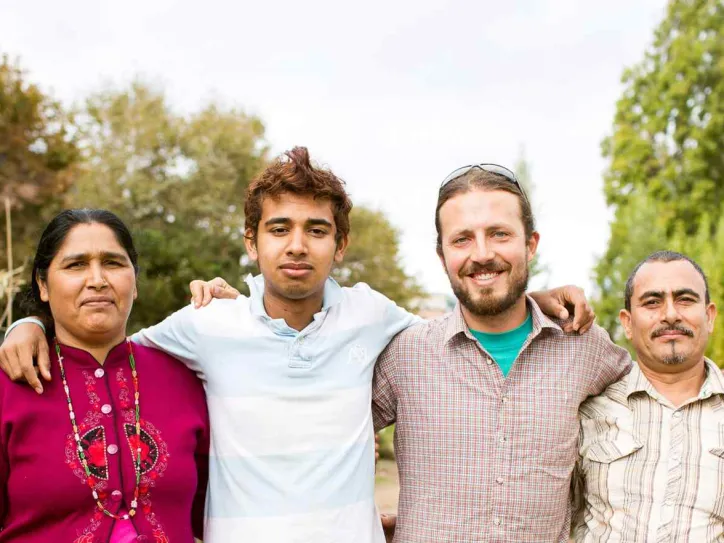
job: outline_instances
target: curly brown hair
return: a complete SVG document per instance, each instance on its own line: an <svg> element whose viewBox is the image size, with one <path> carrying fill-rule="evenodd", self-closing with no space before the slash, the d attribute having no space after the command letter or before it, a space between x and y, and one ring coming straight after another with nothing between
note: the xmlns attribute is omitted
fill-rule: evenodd
<svg viewBox="0 0 724 543"><path fill-rule="evenodd" d="M282 154L252 181L247 190L244 209L245 217L245 228L252 232L251 239L255 241L261 216L263 199L267 197L277 197L283 193L312 196L316 199L328 200L331 204L336 227L336 240L338 244L349 235L350 227L349 215L352 208L352 203L345 189L345 182L330 171L311 163L308 148L298 146Z"/></svg>

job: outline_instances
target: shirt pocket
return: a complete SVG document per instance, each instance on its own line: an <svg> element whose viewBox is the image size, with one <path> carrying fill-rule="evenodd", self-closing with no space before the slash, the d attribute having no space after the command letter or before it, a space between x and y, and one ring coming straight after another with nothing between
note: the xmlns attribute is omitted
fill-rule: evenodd
<svg viewBox="0 0 724 543"><path fill-rule="evenodd" d="M643 448L643 442L637 438L628 421L610 417L601 417L603 418L586 419L582 421L583 434L584 438L582 446L579 452L584 459L598 464L610 464L626 458Z"/></svg>

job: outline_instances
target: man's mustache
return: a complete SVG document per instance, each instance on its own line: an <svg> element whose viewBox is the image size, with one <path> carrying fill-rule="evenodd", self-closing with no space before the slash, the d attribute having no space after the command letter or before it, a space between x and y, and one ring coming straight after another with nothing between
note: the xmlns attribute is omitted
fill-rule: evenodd
<svg viewBox="0 0 724 543"><path fill-rule="evenodd" d="M693 337L694 335L693 331L681 325L675 325L669 326L662 327L654 331L651 335L652 338L656 338L661 336L667 332L673 331L681 333L689 337Z"/></svg>

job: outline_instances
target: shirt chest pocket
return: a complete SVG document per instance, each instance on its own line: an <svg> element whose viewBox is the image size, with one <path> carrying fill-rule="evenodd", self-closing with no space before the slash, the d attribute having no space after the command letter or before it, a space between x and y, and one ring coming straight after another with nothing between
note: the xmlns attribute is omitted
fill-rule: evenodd
<svg viewBox="0 0 724 543"><path fill-rule="evenodd" d="M598 441L589 445L585 451L584 458L592 462L600 464L611 464L628 457L640 450L643 446L640 442L629 435L622 435L613 440Z"/></svg>
<svg viewBox="0 0 724 543"><path fill-rule="evenodd" d="M612 465L620 465L626 462L644 447L642 441L638 439L626 422L616 418L606 417L597 419L587 419L582 421L584 441L579 452L583 459L584 471L608 471Z"/></svg>

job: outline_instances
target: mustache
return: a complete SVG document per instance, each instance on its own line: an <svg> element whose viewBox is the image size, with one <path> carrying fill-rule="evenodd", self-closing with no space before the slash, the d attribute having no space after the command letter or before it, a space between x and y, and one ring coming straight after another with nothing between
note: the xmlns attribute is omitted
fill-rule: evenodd
<svg viewBox="0 0 724 543"><path fill-rule="evenodd" d="M656 338L661 336L667 332L674 331L679 332L689 337L693 337L694 335L693 331L681 325L673 325L671 326L665 326L657 329L651 334L651 338Z"/></svg>
<svg viewBox="0 0 724 543"><path fill-rule="evenodd" d="M500 263L491 262L493 263L481 264L473 263L462 268L459 273L460 277L480 273L495 273L508 271L511 267Z"/></svg>

